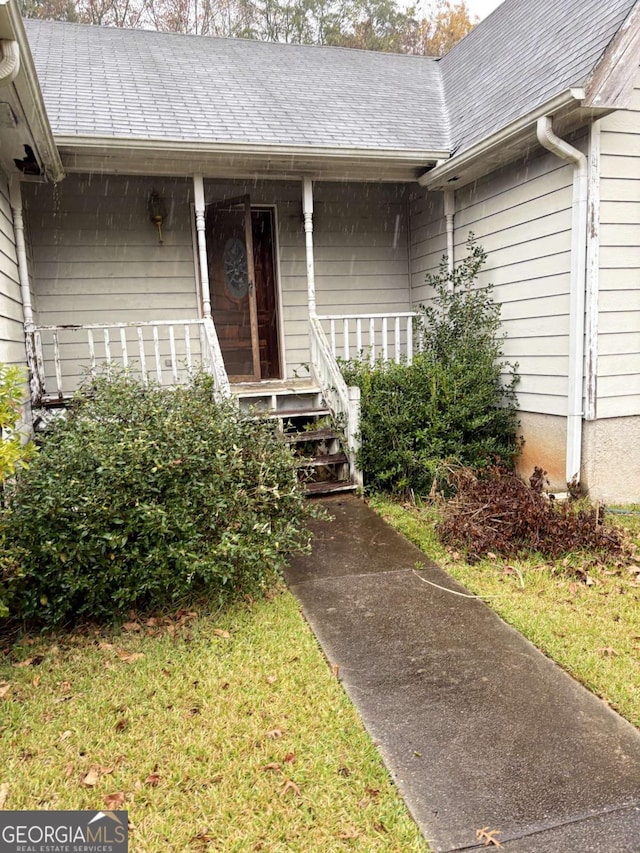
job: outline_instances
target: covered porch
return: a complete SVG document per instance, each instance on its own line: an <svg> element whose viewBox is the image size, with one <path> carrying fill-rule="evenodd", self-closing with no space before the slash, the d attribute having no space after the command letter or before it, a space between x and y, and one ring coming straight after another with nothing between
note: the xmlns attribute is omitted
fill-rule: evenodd
<svg viewBox="0 0 640 853"><path fill-rule="evenodd" d="M414 346L409 239L409 204L406 183L390 182L228 179L80 174L71 174L60 186L22 185L28 237L25 242L29 286L25 313L33 408L65 405L87 375L96 374L104 365L126 369L145 382L171 387L185 382L199 368L213 375L219 396L242 395L257 384L278 400L301 379L320 393L332 414L346 424L348 449L354 453L359 409L354 391L346 387L338 366L338 358L411 360Z"/></svg>

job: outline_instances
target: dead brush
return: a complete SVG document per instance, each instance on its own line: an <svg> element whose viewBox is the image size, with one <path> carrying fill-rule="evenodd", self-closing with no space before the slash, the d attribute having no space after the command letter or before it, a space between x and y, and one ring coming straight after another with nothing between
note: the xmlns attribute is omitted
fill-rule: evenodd
<svg viewBox="0 0 640 853"><path fill-rule="evenodd" d="M468 563L474 563L490 554L512 557L537 551L551 560L575 552L590 552L606 560L624 552L625 546L622 534L604 522L604 507L586 501L558 501L544 491L546 472L537 467L528 484L499 462L478 472L464 467L449 473L449 478L457 493L446 505L442 522L436 528L442 543L463 552Z"/></svg>

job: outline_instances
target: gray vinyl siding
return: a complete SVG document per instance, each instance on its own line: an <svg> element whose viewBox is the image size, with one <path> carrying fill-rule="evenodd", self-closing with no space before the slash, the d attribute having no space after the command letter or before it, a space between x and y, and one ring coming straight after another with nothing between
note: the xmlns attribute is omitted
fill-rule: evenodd
<svg viewBox="0 0 640 853"><path fill-rule="evenodd" d="M23 315L12 217L6 176L0 170L0 362L26 366L26 361L23 326Z"/></svg>
<svg viewBox="0 0 640 853"><path fill-rule="evenodd" d="M572 168L550 154L540 152L534 157L510 164L457 191L455 223L455 259L457 263L466 253L466 242L471 231L489 256L479 279L481 284L493 282L495 299L500 303L503 328L508 336L504 346L505 357L518 364L521 380L518 389L519 408L523 411L562 415L566 413L568 358L568 325L571 235ZM412 245L412 266L415 302L419 302L428 295L420 281L426 271L434 271L446 249L443 216L439 224L436 217L440 202L427 200L412 219L414 230Z"/></svg>
<svg viewBox="0 0 640 853"><path fill-rule="evenodd" d="M23 191L29 229L30 263L37 325L52 325L197 319L199 313L195 274L191 219L191 183L183 179L152 179L122 176L70 175L56 187L46 184L27 184ZM64 331L60 336L63 382L64 390L70 390L79 384L90 362L86 333ZM163 230L164 244L160 244L155 226L149 219L148 198L154 189L166 200L167 214ZM48 392L53 391L53 349L51 333L42 334ZM132 329L127 332L129 357L139 366L136 333ZM101 333L96 333L97 361L105 359ZM184 364L185 346L183 336L177 340L178 361ZM112 335L112 352L115 358L120 356L119 335ZM162 350L168 353L167 329L161 331ZM147 358L153 358L151 335L145 347ZM192 348L194 358L199 359L199 344L194 340Z"/></svg>
<svg viewBox="0 0 640 853"><path fill-rule="evenodd" d="M436 272L442 258L447 253L447 245L443 198L443 192L427 192L423 190L411 200L410 210L411 236L410 241L412 304L416 306L428 299L430 293L424 279L427 274Z"/></svg>
<svg viewBox="0 0 640 853"><path fill-rule="evenodd" d="M640 73L638 73L629 109L615 112L601 120L600 198L600 250L598 327L597 418L618 417L640 414Z"/></svg>

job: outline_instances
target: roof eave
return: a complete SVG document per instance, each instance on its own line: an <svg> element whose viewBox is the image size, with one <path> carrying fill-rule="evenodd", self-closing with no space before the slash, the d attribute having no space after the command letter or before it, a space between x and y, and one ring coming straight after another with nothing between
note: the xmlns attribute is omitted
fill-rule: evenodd
<svg viewBox="0 0 640 853"><path fill-rule="evenodd" d="M487 157L491 152L510 150L514 152L510 159L515 159L519 144L523 148L531 134L535 137L535 126L538 118L547 115L567 114L578 109L582 106L585 96L584 88L571 88L562 92L459 154L455 154L448 160L421 175L418 179L419 186L437 190L455 189L487 173L497 166ZM611 111L591 108L590 114L598 114Z"/></svg>
<svg viewBox="0 0 640 853"><path fill-rule="evenodd" d="M585 86L585 106L596 108L623 109L628 107L631 96L638 67L638 58L640 54L640 3L636 3L594 69Z"/></svg>
<svg viewBox="0 0 640 853"><path fill-rule="evenodd" d="M22 20L14 0L0 0L14 39L18 45L20 57L20 69L16 78L12 84L28 125L30 133L46 177L53 182L58 182L64 178L65 173L49 122L33 59L24 28Z"/></svg>
<svg viewBox="0 0 640 853"><path fill-rule="evenodd" d="M420 149L366 148L237 142L220 142L104 136L83 136L66 134L55 136L68 171L93 171L97 169L131 173L190 175L195 171L211 177L234 174L241 176L258 174L267 177L288 177L304 175L328 179L334 176L338 179L353 173L356 166L359 174L370 172L369 180L392 180L394 175L400 180L415 181L418 174L449 155L446 149Z"/></svg>

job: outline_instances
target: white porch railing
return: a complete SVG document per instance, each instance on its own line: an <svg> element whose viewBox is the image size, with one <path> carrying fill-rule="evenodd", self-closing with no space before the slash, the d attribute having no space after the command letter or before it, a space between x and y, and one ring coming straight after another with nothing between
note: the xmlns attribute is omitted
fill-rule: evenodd
<svg viewBox="0 0 640 853"><path fill-rule="evenodd" d="M399 363L402 359L411 364L414 352L414 312L394 312L390 313L323 315L317 317L328 338L334 358L368 360L373 364L379 357L385 361L392 360Z"/></svg>
<svg viewBox="0 0 640 853"><path fill-rule="evenodd" d="M310 349L312 369L316 379L320 385L324 396L335 415L344 422L345 434L352 480L357 485L362 485L362 475L357 467L356 456L359 448L360 392L359 387L348 387L343 377L318 317L312 315L309 320L310 326Z"/></svg>
<svg viewBox="0 0 640 853"><path fill-rule="evenodd" d="M185 384L194 370L199 366L213 376L216 390L220 396L229 397L231 392L214 324L210 318L176 321L158 321L88 324L84 325L36 326L28 332L28 349L34 362L32 388L34 404L67 400L82 382L87 372L94 376L102 365L112 365L127 369L147 384L151 381L165 387Z"/></svg>

